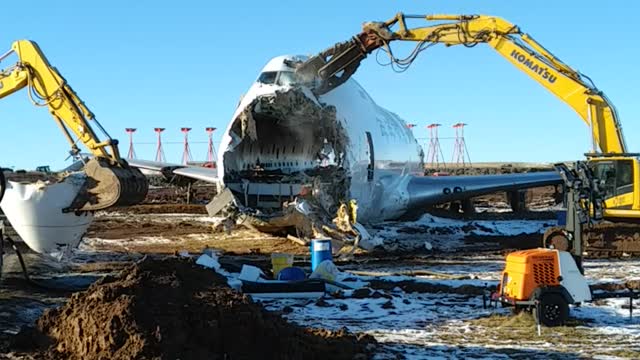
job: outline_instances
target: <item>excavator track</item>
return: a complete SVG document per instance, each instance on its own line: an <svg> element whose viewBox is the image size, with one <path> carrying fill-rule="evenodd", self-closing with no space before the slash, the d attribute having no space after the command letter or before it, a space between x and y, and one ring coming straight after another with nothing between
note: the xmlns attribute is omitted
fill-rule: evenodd
<svg viewBox="0 0 640 360"><path fill-rule="evenodd" d="M640 224L628 223L597 223L583 230L584 251L587 258L606 258L629 257L640 257ZM566 237L563 231L564 227L551 227L545 231L543 238L543 246L548 247L552 246L557 249L569 251L570 241Z"/></svg>

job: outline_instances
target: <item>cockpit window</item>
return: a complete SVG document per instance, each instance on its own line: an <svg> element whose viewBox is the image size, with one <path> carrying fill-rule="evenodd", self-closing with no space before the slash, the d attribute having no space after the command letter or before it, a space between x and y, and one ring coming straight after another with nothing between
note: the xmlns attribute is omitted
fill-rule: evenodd
<svg viewBox="0 0 640 360"><path fill-rule="evenodd" d="M290 85L295 83L295 73L291 71L280 71L279 74L278 78L277 83L282 86L285 85Z"/></svg>
<svg viewBox="0 0 640 360"><path fill-rule="evenodd" d="M265 72L261 73L258 79L258 82L265 84L274 84L276 80L277 72Z"/></svg>

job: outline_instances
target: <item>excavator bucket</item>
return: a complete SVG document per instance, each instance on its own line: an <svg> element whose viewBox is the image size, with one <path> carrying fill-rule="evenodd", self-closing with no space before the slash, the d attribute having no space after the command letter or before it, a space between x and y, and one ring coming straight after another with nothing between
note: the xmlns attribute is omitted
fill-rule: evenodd
<svg viewBox="0 0 640 360"><path fill-rule="evenodd" d="M139 169L131 167L113 167L106 159L96 158L92 158L86 163L84 168L87 178L84 189L78 195L71 206L66 210L79 211L94 211L116 206L124 206L137 204L141 202L145 199L148 189L148 180Z"/></svg>
<svg viewBox="0 0 640 360"><path fill-rule="evenodd" d="M331 47L310 58L301 64L295 69L297 80L304 84L314 83L313 90L317 95L322 95L346 82L355 72L361 62L367 55L361 48L356 40L349 41L338 43Z"/></svg>

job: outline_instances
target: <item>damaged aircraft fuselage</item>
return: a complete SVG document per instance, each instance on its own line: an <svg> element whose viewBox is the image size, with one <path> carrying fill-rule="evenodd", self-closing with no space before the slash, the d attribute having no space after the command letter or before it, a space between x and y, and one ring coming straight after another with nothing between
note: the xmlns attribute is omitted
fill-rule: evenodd
<svg viewBox="0 0 640 360"><path fill-rule="evenodd" d="M218 177L223 185L232 191L238 201L246 208L257 209L266 214L279 212L284 202L293 200L300 195L309 194L327 212L334 214L341 203L356 199L359 219L380 220L400 217L406 210L408 195L399 185L411 175L421 174L423 167L423 151L404 121L395 114L377 105L354 79L326 94L317 97L309 88L295 84L293 66L303 58L288 56L273 58L263 69L257 80L243 97L222 138L218 161Z"/></svg>
<svg viewBox="0 0 640 360"><path fill-rule="evenodd" d="M218 195L207 207L211 215L233 218L238 214L247 215L260 230L269 231L294 226L300 231L300 217L311 217L316 230L319 224L336 223L336 219L349 215L348 223L372 223L423 214L430 205L465 199L497 191L507 191L562 183L560 176L554 172L495 175L434 177L423 175L423 150L414 137L412 131L400 117L376 104L362 87L352 78L327 93L316 95L308 82L303 85L296 82L295 69L305 58L298 56L281 56L270 60L240 102L221 139L216 170L141 160L130 160L132 166L160 172L168 177L188 177L218 184ZM319 234L314 231L301 231L311 237ZM347 233L351 230L348 224L340 231Z"/></svg>

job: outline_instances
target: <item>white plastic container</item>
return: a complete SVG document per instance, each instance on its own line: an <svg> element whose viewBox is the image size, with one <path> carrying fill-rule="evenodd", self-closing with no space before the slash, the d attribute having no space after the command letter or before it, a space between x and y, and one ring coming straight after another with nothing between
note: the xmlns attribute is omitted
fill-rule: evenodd
<svg viewBox="0 0 640 360"><path fill-rule="evenodd" d="M69 176L63 182L48 184L40 181L35 183L21 183L8 181L6 191L0 206L16 232L31 249L39 253L46 254L58 253L77 246L93 220L93 215L89 213L63 213L61 210L69 206L82 186L84 180L76 176Z"/></svg>

